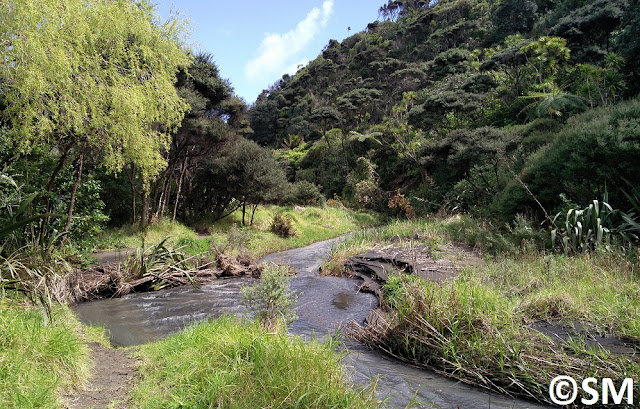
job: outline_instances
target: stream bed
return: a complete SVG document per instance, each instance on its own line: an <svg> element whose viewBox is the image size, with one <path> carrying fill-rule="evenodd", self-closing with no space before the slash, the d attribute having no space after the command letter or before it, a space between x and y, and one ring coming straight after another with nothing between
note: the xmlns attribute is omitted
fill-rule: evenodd
<svg viewBox="0 0 640 409"><path fill-rule="evenodd" d="M256 281L251 278L232 278L218 280L201 288L183 287L154 292L130 294L121 298L106 299L74 305L73 309L81 321L87 324L100 325L108 329L112 344L116 346L131 346L153 341L180 330L190 323L227 314L243 315L247 312L240 304L240 288ZM416 408L505 408L531 409L543 407L527 401L510 399L475 388L426 370L414 368L390 359L355 342L345 341L348 352L344 360L349 378L357 385L368 385L375 376L379 378L376 387L378 398L384 399L388 408L403 408L410 404ZM363 322L371 309L377 308L378 301L374 295L357 291L361 281L347 278L319 276L319 267L328 256L332 246L338 239L332 239L301 248L284 251L266 256L261 262L288 262L299 272L291 281L291 288L299 294L296 310L299 319L288 328L291 334L322 339L335 334L341 324L352 320Z"/></svg>

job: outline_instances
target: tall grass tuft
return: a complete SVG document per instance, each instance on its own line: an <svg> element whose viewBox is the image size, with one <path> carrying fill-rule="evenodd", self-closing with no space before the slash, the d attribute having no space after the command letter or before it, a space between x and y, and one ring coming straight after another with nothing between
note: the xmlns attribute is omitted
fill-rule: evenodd
<svg viewBox="0 0 640 409"><path fill-rule="evenodd" d="M88 350L83 340L80 325L67 307L55 306L52 310L55 319L47 326L40 311L17 305L10 305L6 299L0 306L0 408L60 408L59 393L81 385L88 375Z"/></svg>
<svg viewBox="0 0 640 409"><path fill-rule="evenodd" d="M63 275L70 270L66 262L54 258L54 253L42 252L27 248L21 248L5 256L0 246L0 300L8 296L12 296L17 293L24 297L34 305L40 306L44 315L45 325L51 318L52 303L65 301L68 294L68 289Z"/></svg>
<svg viewBox="0 0 640 409"><path fill-rule="evenodd" d="M335 352L333 343L305 342L298 338L291 338L285 332L267 333L256 323L243 322L231 317L225 317L193 326L178 334L164 340L143 346L140 353L143 363L141 370L143 378L132 394L133 402L132 407L156 408L179 407L207 408L211 407L230 408L366 408L375 406L371 393L350 389L344 378L339 356Z"/></svg>
<svg viewBox="0 0 640 409"><path fill-rule="evenodd" d="M384 288L388 312L377 319L375 325L364 327L354 323L346 328L347 335L373 348L380 349L397 358L415 365L434 369L443 374L477 386L509 395L550 403L548 391L549 382L558 375L568 375L580 380L587 376L612 378L617 382L632 374L639 374L640 364L631 357L615 355L599 348L585 349L570 343L555 342L551 339L530 329L522 323L527 319L519 299L506 297L498 288L484 284L479 276L466 274L441 286L414 276L394 276Z"/></svg>

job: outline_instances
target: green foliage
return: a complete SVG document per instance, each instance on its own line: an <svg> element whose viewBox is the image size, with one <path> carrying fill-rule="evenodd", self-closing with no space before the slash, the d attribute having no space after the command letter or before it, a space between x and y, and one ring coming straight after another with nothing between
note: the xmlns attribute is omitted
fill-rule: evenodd
<svg viewBox="0 0 640 409"><path fill-rule="evenodd" d="M595 197L603 197L606 191L609 196L609 203L620 209L630 208L629 203L623 193L627 185L626 180L635 185L639 183L636 158L640 155L640 136L638 125L640 109L640 103L637 99L615 105L611 108L597 108L576 117L558 133L550 144L534 154L527 159L521 172L523 181L547 211L556 213L561 205L560 194L564 193L573 203L588 203ZM494 202L495 208L505 215L512 215L528 208L533 212L540 212L539 207L525 190L520 183L514 180L507 185Z"/></svg>
<svg viewBox="0 0 640 409"><path fill-rule="evenodd" d="M351 171L347 177L347 184L351 187L353 194L353 198L358 207L371 209L378 209L381 207L382 193L378 185L378 176L375 170L376 166L368 159L364 157L361 157L356 160L356 167Z"/></svg>
<svg viewBox="0 0 640 409"><path fill-rule="evenodd" d="M183 406L197 408L216 406L228 408L262 408L274 406L274 402L284 408L375 408L375 401L370 394L350 388L346 382L339 355L334 352L335 343L331 341L324 344L288 336L286 332L268 333L257 324L251 325L229 317L198 324L164 340L143 346L140 354L143 361L141 368L142 379L132 392L133 407L162 408Z"/></svg>
<svg viewBox="0 0 640 409"><path fill-rule="evenodd" d="M560 117L575 114L582 112L587 108L586 99L575 95L564 93L533 93L533 92L522 98L533 99L538 99L538 101L533 102L524 108L522 112L527 112L528 118L532 120L545 117Z"/></svg>
<svg viewBox="0 0 640 409"><path fill-rule="evenodd" d="M21 0L4 3L7 10L0 18L0 40L12 46L3 48L4 63L0 67L0 78L4 84L2 117L11 127L10 135L20 153L29 152L33 145L42 142L58 146L63 153L74 147L83 147L96 153L101 163L111 170L120 170L127 161L139 164L146 182L166 165L160 151L168 147L170 130L178 125L187 107L178 96L173 85L178 67L186 65L190 59L180 47L181 24L173 19L165 24L156 21L149 8L124 1L111 2L68 0L62 2Z"/></svg>
<svg viewBox="0 0 640 409"><path fill-rule="evenodd" d="M282 325L286 326L297 318L294 308L298 298L289 288L290 278L290 273L287 266L279 266L271 264L264 266L259 283L242 289L242 302L247 308L266 330L274 330L278 328Z"/></svg>
<svg viewBox="0 0 640 409"><path fill-rule="evenodd" d="M5 216L0 219L0 243L6 240L9 236L18 231L27 225L43 218L54 216L53 214L41 214L30 216L27 214L29 207L38 194L33 193L20 202L15 204L17 208L13 209L10 203L6 203L3 209L0 208L4 212L0 212L0 216Z"/></svg>
<svg viewBox="0 0 640 409"><path fill-rule="evenodd" d="M287 138L283 141L283 147L288 148L286 149L292 150L301 146L304 142L304 138L301 136L297 134L288 134Z"/></svg>
<svg viewBox="0 0 640 409"><path fill-rule="evenodd" d="M62 276L70 270L67 265L46 253L33 251L33 249L22 248L5 255L2 247L0 247L0 302L6 297L11 297L17 294L26 298L29 302L42 308L42 312L45 319L45 324L51 320L51 313L54 302L65 302L66 290Z"/></svg>
<svg viewBox="0 0 640 409"><path fill-rule="evenodd" d="M287 204L308 205L317 205L324 199L320 191L316 185L306 180L302 180L296 182L291 185L289 192L283 201Z"/></svg>
<svg viewBox="0 0 640 409"><path fill-rule="evenodd" d="M526 1L516 0L503 0L498 5L493 15L494 31L492 38L495 42L499 42L509 35L516 34L524 34L530 32L537 18L538 6L535 1L525 0Z"/></svg>
<svg viewBox="0 0 640 409"><path fill-rule="evenodd" d="M622 70L626 78L627 87L624 91L627 96L637 95L640 90L640 41L637 40L640 38L640 2L637 0L631 0L622 17L620 34L614 38L615 48L625 60Z"/></svg>
<svg viewBox="0 0 640 409"><path fill-rule="evenodd" d="M194 184L199 190L199 196L193 199L194 211L198 213L212 213L217 218L225 217L241 206L248 205L257 206L262 203L273 203L283 198L286 185L286 177L270 150L262 148L254 142L241 138L233 143L228 145L224 156L218 158L205 161L197 172Z"/></svg>
<svg viewBox="0 0 640 409"><path fill-rule="evenodd" d="M555 245L557 238L560 238L562 247L566 252L575 252L582 253L595 251L602 248L602 246L607 244L612 229L612 225L617 212L605 201L593 200L588 207L581 209L571 209L564 215L560 212L554 217L554 222L561 222L561 216L565 216L560 232L556 229L551 231L552 245Z"/></svg>

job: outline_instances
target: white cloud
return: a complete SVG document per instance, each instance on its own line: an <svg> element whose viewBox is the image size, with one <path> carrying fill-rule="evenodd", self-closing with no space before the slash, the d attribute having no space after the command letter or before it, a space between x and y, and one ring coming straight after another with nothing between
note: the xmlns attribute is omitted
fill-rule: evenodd
<svg viewBox="0 0 640 409"><path fill-rule="evenodd" d="M283 34L266 34L259 48L259 55L247 63L244 69L245 77L252 82L262 82L273 80L286 73L294 73L301 60L307 63L308 59L298 56L313 39L316 34L327 25L333 9L334 0L325 0L321 8L313 8L303 20L299 22L293 30Z"/></svg>

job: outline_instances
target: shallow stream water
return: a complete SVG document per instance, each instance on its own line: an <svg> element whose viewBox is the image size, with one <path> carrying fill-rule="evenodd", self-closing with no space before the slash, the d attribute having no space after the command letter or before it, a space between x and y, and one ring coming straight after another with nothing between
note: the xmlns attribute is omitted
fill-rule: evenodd
<svg viewBox="0 0 640 409"><path fill-rule="evenodd" d="M84 303L72 307L84 323L103 326L109 330L111 341L114 345L121 346L137 345L156 340L181 329L192 322L228 314L244 315L245 311L240 304L240 289L256 280L248 278L220 279L199 289L184 287L149 293L130 294L124 297ZM412 403L410 407L423 408L542 408L534 403L493 395L428 371L411 367L371 351L356 343L347 341L346 346L349 351L344 360L350 380L359 385L368 385L373 378L379 377L376 387L379 399L384 399L388 408L403 408ZM297 269L298 273L291 283L292 289L300 294L296 308L298 319L290 327L289 332L299 336L322 338L335 334L340 325L352 320L363 322L371 309L377 307L377 298L372 294L357 292L360 282L354 279L319 276L319 267L328 256L332 246L339 238L316 243L306 247L275 253L264 258L261 262L287 262Z"/></svg>

